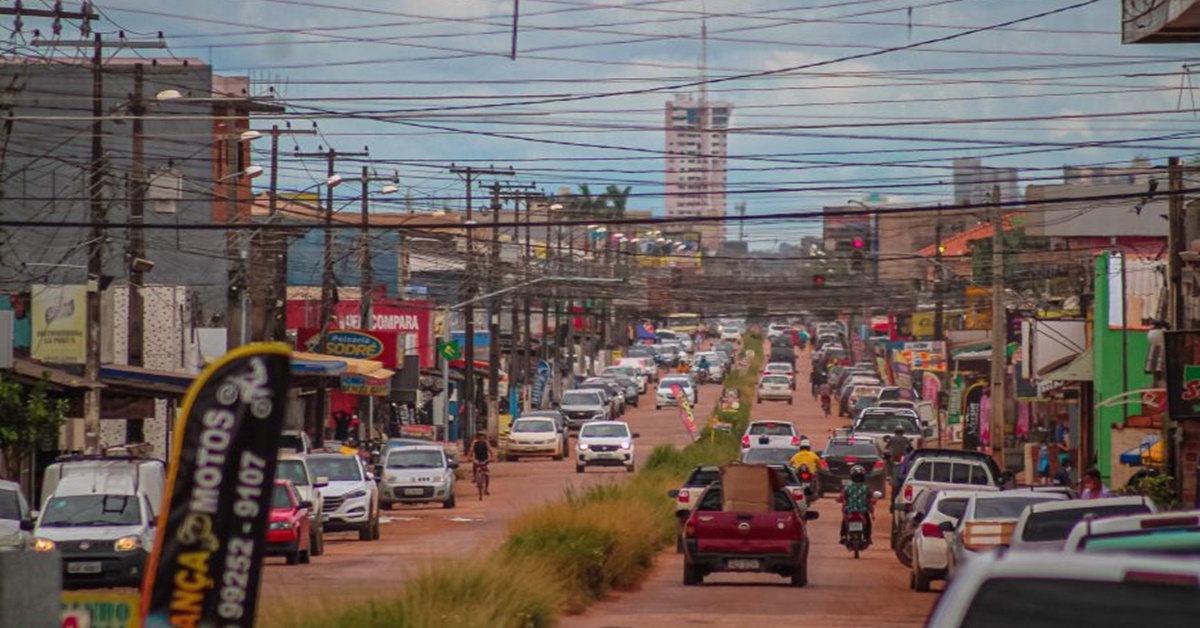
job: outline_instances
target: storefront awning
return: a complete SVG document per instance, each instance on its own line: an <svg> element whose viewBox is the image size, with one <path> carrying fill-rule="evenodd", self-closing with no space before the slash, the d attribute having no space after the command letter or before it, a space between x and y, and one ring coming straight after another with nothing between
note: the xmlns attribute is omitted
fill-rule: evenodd
<svg viewBox="0 0 1200 628"><path fill-rule="evenodd" d="M1093 381L1092 350L1089 346L1085 351L1050 364L1037 373L1033 379L1038 380L1065 381Z"/></svg>
<svg viewBox="0 0 1200 628"><path fill-rule="evenodd" d="M324 374L342 374L365 375L372 377L385 379L393 376L394 372L384 368L381 362L377 361L297 351L292 351L293 371L296 370L296 363L306 363L311 366L322 363L329 364L341 364L343 367L341 371L331 372L325 371Z"/></svg>

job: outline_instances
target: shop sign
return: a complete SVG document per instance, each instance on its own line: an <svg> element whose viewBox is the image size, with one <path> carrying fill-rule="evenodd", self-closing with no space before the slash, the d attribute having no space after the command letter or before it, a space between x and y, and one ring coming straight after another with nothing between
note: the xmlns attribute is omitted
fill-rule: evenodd
<svg viewBox="0 0 1200 628"><path fill-rule="evenodd" d="M297 346L302 350L332 356L377 361L388 369L403 368L403 354L397 347L397 337L396 332L356 330L331 330L327 332L328 340L322 344L320 330L313 328L300 328L297 333Z"/></svg>
<svg viewBox="0 0 1200 628"><path fill-rule="evenodd" d="M387 396L390 391L391 378L378 378L360 374L342 375L340 386L340 391L346 394L368 396Z"/></svg>
<svg viewBox="0 0 1200 628"><path fill-rule="evenodd" d="M62 627L74 626L92 628L141 628L142 624L140 610L140 595L133 593L121 593L90 591L65 591L61 594L62 608Z"/></svg>
<svg viewBox="0 0 1200 628"><path fill-rule="evenodd" d="M1187 330L1165 332L1166 373L1167 387L1167 403L1170 417L1174 420L1189 420L1200 419L1200 331Z"/></svg>
<svg viewBox="0 0 1200 628"><path fill-rule="evenodd" d="M82 285L34 285L32 289L32 337L31 352L34 359L47 363L64 364L82 364L86 361L87 345L87 320L86 311L87 287Z"/></svg>

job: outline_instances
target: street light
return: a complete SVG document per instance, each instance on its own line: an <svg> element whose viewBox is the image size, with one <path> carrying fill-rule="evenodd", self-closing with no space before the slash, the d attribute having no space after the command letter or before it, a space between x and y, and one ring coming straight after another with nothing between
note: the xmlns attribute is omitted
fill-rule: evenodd
<svg viewBox="0 0 1200 628"><path fill-rule="evenodd" d="M334 188L338 186L343 181L343 177L338 174L333 174L326 179L325 185L330 188Z"/></svg>

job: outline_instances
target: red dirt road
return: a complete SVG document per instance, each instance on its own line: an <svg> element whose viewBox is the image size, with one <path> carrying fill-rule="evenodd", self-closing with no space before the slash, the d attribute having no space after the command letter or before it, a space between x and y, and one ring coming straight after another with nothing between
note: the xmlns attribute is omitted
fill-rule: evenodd
<svg viewBox="0 0 1200 628"><path fill-rule="evenodd" d="M380 542L359 542L356 533L326 534L326 554L313 558L310 565L286 566L281 558L268 559L259 601L265 625L273 624L273 609L281 607L322 608L343 606L354 599L383 595L401 589L406 579L426 564L469 555L472 551L491 549L503 541L509 523L517 514L562 496L565 488L628 478L623 469L593 468L581 475L575 473L573 462L538 459L492 465L491 495L478 502L473 486L461 481L456 488L458 507L447 511L439 506L398 506L384 513ZM689 440L675 408L653 409L653 388L642 396L640 407L629 409L624 418L641 437L634 442L639 466L657 445L667 443L683 446ZM707 417L721 394L719 385L701 386L696 417Z"/></svg>
<svg viewBox="0 0 1200 628"><path fill-rule="evenodd" d="M685 626L734 626L779 625L799 622L824 628L921 626L938 594L915 594L908 587L909 573L889 550L886 515L879 511L885 523L876 527L875 544L857 560L838 543L840 519L835 497L828 495L813 505L822 517L810 523L809 585L802 589L790 587L785 579L774 575L740 574L711 574L700 587L682 586L682 556L670 551L661 555L647 581L635 592L618 593L579 616L566 618L561 624L568 628L639 628ZM845 419L823 418L819 405L808 393L809 365L807 355L798 358L798 388L793 406L771 401L754 407L751 419L788 419L819 448L823 446L831 429L845 425Z"/></svg>

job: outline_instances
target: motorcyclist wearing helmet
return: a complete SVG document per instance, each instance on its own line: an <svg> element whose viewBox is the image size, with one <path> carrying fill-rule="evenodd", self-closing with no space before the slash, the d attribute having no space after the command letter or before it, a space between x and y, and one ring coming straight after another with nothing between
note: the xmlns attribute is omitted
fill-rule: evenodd
<svg viewBox="0 0 1200 628"><path fill-rule="evenodd" d="M819 475L818 473L821 462L821 456L811 449L811 441L806 437L802 436L799 442L800 449L789 461L790 465L799 473L802 466L806 466L811 474L812 490L814 494L820 494L818 482Z"/></svg>
<svg viewBox="0 0 1200 628"><path fill-rule="evenodd" d="M887 475L893 488L893 499L898 488L903 479L899 474L900 466L911 447L904 430L903 426L897 425L892 436L887 439L885 448L887 471Z"/></svg>
<svg viewBox="0 0 1200 628"><path fill-rule="evenodd" d="M871 538L873 518L873 511L876 499L865 482L866 476L865 469L860 465L855 465L851 470L850 478L852 482L845 486L838 500L842 507L843 517L841 527L841 543L845 545L847 536L847 516L853 513L861 513L864 518L864 537L868 546L871 542Z"/></svg>

